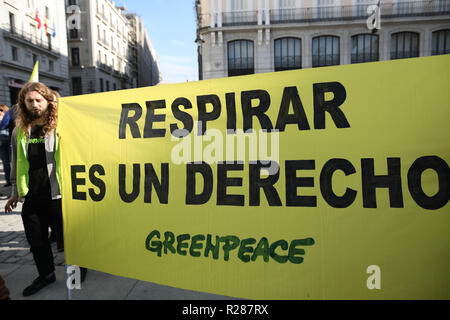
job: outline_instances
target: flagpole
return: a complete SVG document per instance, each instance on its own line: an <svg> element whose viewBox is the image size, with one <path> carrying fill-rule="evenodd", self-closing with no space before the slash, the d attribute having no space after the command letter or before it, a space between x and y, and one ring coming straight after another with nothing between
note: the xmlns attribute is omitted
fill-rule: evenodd
<svg viewBox="0 0 450 320"><path fill-rule="evenodd" d="M29 82L39 82L39 61L36 61L36 62L33 69Z"/></svg>

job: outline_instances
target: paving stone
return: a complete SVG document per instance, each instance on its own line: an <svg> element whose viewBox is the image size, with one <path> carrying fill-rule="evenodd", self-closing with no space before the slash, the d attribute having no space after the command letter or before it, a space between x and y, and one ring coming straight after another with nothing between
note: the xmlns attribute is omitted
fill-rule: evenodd
<svg viewBox="0 0 450 320"><path fill-rule="evenodd" d="M16 250L15 256L22 257L23 257L31 252L28 251L30 250L18 250L17 252Z"/></svg>
<svg viewBox="0 0 450 320"><path fill-rule="evenodd" d="M12 235L13 231L10 231L2 230L2 233L0 233L0 240L7 237L8 236Z"/></svg>
<svg viewBox="0 0 450 320"><path fill-rule="evenodd" d="M0 263L2 263L9 259L14 253L11 251L3 251L1 252L0 253Z"/></svg>
<svg viewBox="0 0 450 320"><path fill-rule="evenodd" d="M12 256L10 258L5 261L5 263L17 263L20 259L20 257Z"/></svg>
<svg viewBox="0 0 450 320"><path fill-rule="evenodd" d="M2 242L5 243L7 243L12 241L17 237L17 233L16 235L13 231L11 234L3 238L2 237Z"/></svg>

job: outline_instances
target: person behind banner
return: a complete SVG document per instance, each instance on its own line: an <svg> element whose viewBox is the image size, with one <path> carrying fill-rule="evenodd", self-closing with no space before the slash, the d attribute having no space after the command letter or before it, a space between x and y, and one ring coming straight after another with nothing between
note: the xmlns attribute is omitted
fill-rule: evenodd
<svg viewBox="0 0 450 320"><path fill-rule="evenodd" d="M8 128L10 136L11 138L12 134L13 129L14 131L15 125L15 120L17 116L17 112L18 106L19 105L15 104L9 109L10 120Z"/></svg>
<svg viewBox="0 0 450 320"><path fill-rule="evenodd" d="M8 129L10 122L10 112L7 106L2 104L0 107L0 154L1 160L3 164L3 168L6 182L5 187L11 186L10 179L10 163L11 159L10 138L10 134Z"/></svg>
<svg viewBox="0 0 450 320"><path fill-rule="evenodd" d="M5 206L5 212L11 212L17 205L18 201L24 201L22 208L22 216L26 237L29 243L38 272L39 276L27 287L23 291L23 296L29 296L36 293L56 280L53 256L48 234L49 226L56 226L57 237L62 239L63 235L62 220L62 210L60 180L60 169L59 150L60 140L57 130L57 122L58 118L57 103L53 91L42 83L33 82L25 84L19 93L16 126L11 136L12 151L11 174L11 182L12 186L11 195Z"/></svg>

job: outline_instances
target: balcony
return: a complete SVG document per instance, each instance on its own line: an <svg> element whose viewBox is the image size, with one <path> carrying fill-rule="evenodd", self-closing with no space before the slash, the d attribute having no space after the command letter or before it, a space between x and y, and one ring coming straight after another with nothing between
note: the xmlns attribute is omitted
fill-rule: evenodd
<svg viewBox="0 0 450 320"><path fill-rule="evenodd" d="M86 37L83 33L82 30L78 29L72 29L67 31L67 37L68 41L74 40L77 41L81 41L88 37Z"/></svg>
<svg viewBox="0 0 450 320"><path fill-rule="evenodd" d="M270 24L299 23L363 20L368 18L367 10L368 4L362 5L315 7L296 8L286 9L276 9L270 10ZM381 18L388 19L392 18L413 17L428 17L435 16L450 15L450 0L424 0L420 1L414 1L390 3L381 3ZM238 12L221 12L222 27L237 26L258 25L258 15L261 14L261 18L264 18L263 12L253 11L242 11ZM202 28L206 28L211 27L211 14L204 14L199 17ZM261 19L262 23L267 23L265 22Z"/></svg>
<svg viewBox="0 0 450 320"><path fill-rule="evenodd" d="M256 11L242 11L240 12L226 12L222 13L223 21L223 26L244 25L255 25L257 24L258 16L258 12Z"/></svg>
<svg viewBox="0 0 450 320"><path fill-rule="evenodd" d="M53 56L56 58L60 56L59 52L59 48L55 47L50 38L46 37L39 37L25 31L21 29L15 28L8 24L2 24L1 28L3 31L3 36L5 37L23 44L33 46L33 47Z"/></svg>
<svg viewBox="0 0 450 320"><path fill-rule="evenodd" d="M97 62L97 67L102 70L110 74L113 72L113 68L110 66L106 64L101 62Z"/></svg>
<svg viewBox="0 0 450 320"><path fill-rule="evenodd" d="M338 6L288 9L272 10L270 17L272 24L283 23L316 22L321 21L344 21L366 19L368 18L367 8L368 4L362 5ZM393 18L410 17L433 16L450 14L450 0L426 0L424 1L413 1L407 2L385 3L381 3L381 18Z"/></svg>

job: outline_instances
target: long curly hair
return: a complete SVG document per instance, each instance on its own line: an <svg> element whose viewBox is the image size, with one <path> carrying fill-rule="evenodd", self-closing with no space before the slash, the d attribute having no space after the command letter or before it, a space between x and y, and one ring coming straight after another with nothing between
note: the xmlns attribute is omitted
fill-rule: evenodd
<svg viewBox="0 0 450 320"><path fill-rule="evenodd" d="M45 124L43 127L43 133L50 133L56 128L58 119L57 112L57 95L49 88L45 84L38 82L28 82L20 91L18 97L18 110L16 121L16 126L23 130L27 136L29 135L30 127L34 119L30 115L26 107L25 98L28 92L35 91L39 93L43 98L47 100L48 104L48 108L45 115L46 119Z"/></svg>

